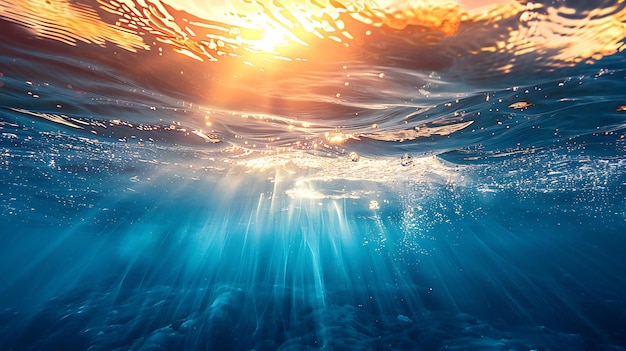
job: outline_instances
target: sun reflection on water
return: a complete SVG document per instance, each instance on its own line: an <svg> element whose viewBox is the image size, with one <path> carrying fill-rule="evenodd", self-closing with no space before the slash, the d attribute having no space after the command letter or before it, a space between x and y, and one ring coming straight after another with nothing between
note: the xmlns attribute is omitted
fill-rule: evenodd
<svg viewBox="0 0 626 351"><path fill-rule="evenodd" d="M272 1L266 0L201 3L196 1L126 0L115 1L97 0L97 4L76 4L65 1L46 2L37 7L28 2L0 0L0 16L4 19L27 27L37 36L73 45L80 41L103 46L111 43L129 51L156 50L161 54L167 49L199 61L235 61L264 70L277 67L289 62L311 62L312 65L283 68L294 74L332 62L349 61L365 58L378 63L409 65L415 61L415 50L434 59L439 55L491 71L507 72L527 66L527 62L554 68L585 62L591 62L624 49L626 6L622 1L608 3L602 8L593 8L561 2L550 5L532 2L525 4L507 0L446 2L436 1Z"/></svg>

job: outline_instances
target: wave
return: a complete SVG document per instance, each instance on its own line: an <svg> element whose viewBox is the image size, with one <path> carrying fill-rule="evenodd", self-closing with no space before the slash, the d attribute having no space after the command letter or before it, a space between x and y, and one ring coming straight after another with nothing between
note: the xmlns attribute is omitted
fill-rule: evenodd
<svg viewBox="0 0 626 351"><path fill-rule="evenodd" d="M352 151L365 157L443 154L479 146L490 153L544 146L600 131L621 134L624 99L616 92L623 87L626 3L608 0L594 5L575 2L462 1L457 3L434 1L240 1L206 4L196 1L103 0L95 2L49 1L33 2L1 0L0 24L7 35L1 44L4 52L0 82L7 109L3 118L12 123L28 123L30 117L63 126L82 137L103 137L124 142L155 139L194 144L220 142L224 148L242 148L251 152L292 150L347 157ZM600 111L606 119L600 128L585 117L586 111ZM128 131L105 132L113 124Z"/></svg>

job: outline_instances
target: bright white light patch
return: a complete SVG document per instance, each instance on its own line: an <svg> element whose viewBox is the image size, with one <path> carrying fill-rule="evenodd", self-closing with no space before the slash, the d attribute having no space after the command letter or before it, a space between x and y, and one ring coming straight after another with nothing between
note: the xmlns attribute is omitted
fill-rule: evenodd
<svg viewBox="0 0 626 351"><path fill-rule="evenodd" d="M374 200L371 200L369 203L369 209L372 210L376 210L380 209L380 205L379 205L378 201Z"/></svg>
<svg viewBox="0 0 626 351"><path fill-rule="evenodd" d="M274 53L277 51L276 48L287 45L287 36L284 30L272 27L266 27L263 32L262 38L252 44L253 47L261 51L268 53Z"/></svg>

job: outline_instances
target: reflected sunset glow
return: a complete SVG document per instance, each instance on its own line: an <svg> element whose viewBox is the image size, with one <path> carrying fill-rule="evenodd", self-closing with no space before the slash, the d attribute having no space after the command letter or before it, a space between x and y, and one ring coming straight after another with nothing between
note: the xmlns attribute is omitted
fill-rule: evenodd
<svg viewBox="0 0 626 351"><path fill-rule="evenodd" d="M243 116L252 111L290 120L248 120L236 122L229 116L208 121L200 118L191 130L212 129L206 133L233 135L231 142L243 148L285 147L342 154L347 145L365 140L390 142L419 140L469 131L473 121L464 118L464 109L450 109L440 124L407 122L437 105L440 75L435 72L477 81L504 73L549 71L582 63L590 63L623 50L626 33L626 4L618 1L599 10L562 1L557 4L523 3L508 0L446 1L273 1L212 1L208 4L194 0L99 0L91 6L61 0L30 7L29 2L0 0L0 17L29 29L34 36L75 46L80 42L95 44L103 50L121 48L137 54L143 64L131 73L134 79L181 95L211 110L238 111ZM390 114L397 116L405 115L404 124L379 129L377 120L360 125L359 121L386 111L401 110L404 106L410 110ZM313 128L296 128L301 121L322 121ZM410 72L415 80L393 79L393 70L398 75ZM260 137L242 140L253 128ZM402 91L386 101L386 93ZM288 137L279 135L275 130L288 130Z"/></svg>
<svg viewBox="0 0 626 351"><path fill-rule="evenodd" d="M39 6L31 6L33 2L1 0L0 16L31 29L35 35L74 45L78 40L104 46L107 41L126 49L171 50L200 61L216 61L234 57L245 64L262 66L275 59L291 61L320 61L348 59L355 56L369 55L396 59L408 44L429 47L439 52L447 52L456 57L480 56L480 62L489 62L488 53L503 52L514 55L508 63L497 63L496 71L506 71L523 64L522 57L537 58L553 53L547 65L557 67L587 60L595 60L624 48L622 40L626 35L626 10L621 2L600 10L577 9L566 3L549 6L538 3L523 4L509 0L493 1L482 0L453 2L443 1L237 1L231 2L213 1L209 4L197 1L123 0L99 0L99 9L64 1L46 2ZM383 42L390 34L402 32L405 41Z"/></svg>

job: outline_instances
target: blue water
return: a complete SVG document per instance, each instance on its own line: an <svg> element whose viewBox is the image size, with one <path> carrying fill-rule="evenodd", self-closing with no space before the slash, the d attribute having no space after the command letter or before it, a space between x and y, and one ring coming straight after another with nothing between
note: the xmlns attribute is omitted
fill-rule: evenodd
<svg viewBox="0 0 626 351"><path fill-rule="evenodd" d="M522 3L514 1L408 2L231 2L209 6L191 1L0 1L0 350L626 350L626 55L624 51L626 5L614 0L590 4L572 1Z"/></svg>

